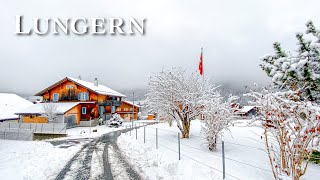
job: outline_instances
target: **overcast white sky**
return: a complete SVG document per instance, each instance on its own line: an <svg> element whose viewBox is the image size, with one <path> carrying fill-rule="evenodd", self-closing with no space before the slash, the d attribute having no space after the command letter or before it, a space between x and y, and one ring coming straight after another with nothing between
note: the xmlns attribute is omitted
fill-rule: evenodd
<svg viewBox="0 0 320 180"><path fill-rule="evenodd" d="M96 77L104 84L116 89L128 89L145 87L152 72L158 72L164 67L181 66L186 68L190 71L195 71L198 66L200 47L204 46L204 66L206 76L214 76L216 80L241 85L255 82L266 83L270 80L259 68L259 57L273 52L272 45L273 41L280 41L286 49L295 49L295 32L305 32L305 22L311 19L319 26L320 14L319 10L320 0L223 0L199 0L195 1L185 0L161 0L156 1L148 0L92 0L88 1L80 0L12 0L2 2L0 9L0 92L13 92L21 94L33 94L56 81L68 76L77 77L81 75L84 80L92 80ZM49 17L70 18L81 17L90 18L97 17L146 18L146 34L134 36L83 36L63 35L57 36L49 35L40 37L36 35L23 37L15 35L15 15L24 15L27 26L31 26L31 19L35 17L45 18Z"/></svg>

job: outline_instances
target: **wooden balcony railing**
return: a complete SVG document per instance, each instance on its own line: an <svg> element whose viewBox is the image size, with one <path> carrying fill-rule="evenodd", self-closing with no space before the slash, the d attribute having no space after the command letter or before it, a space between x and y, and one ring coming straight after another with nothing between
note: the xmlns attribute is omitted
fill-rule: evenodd
<svg viewBox="0 0 320 180"><path fill-rule="evenodd" d="M97 103L101 106L121 106L122 105L122 101L110 100L105 100L107 101L99 102Z"/></svg>

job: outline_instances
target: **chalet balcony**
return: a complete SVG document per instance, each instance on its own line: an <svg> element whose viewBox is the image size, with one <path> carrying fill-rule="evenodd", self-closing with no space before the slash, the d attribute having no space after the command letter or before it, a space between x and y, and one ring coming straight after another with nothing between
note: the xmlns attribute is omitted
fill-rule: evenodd
<svg viewBox="0 0 320 180"><path fill-rule="evenodd" d="M122 105L122 101L112 100L105 100L107 101L98 102L98 105L103 106L121 106Z"/></svg>
<svg viewBox="0 0 320 180"><path fill-rule="evenodd" d="M74 90L69 89L67 90L63 90L58 93L54 93L54 95L57 94L58 100L59 101L73 101L77 100L77 93L79 93Z"/></svg>

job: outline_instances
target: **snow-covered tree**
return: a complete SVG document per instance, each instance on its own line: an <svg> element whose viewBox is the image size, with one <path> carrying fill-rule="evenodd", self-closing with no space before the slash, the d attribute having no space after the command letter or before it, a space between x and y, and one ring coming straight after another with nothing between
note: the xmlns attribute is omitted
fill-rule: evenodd
<svg viewBox="0 0 320 180"><path fill-rule="evenodd" d="M43 113L41 115L46 118L47 118L49 122L54 122L57 117L57 105L55 103L51 103L47 102L48 103L43 103L42 105Z"/></svg>
<svg viewBox="0 0 320 180"><path fill-rule="evenodd" d="M234 101L238 99L238 97L232 96L229 97L227 101L224 101L222 96L217 92L215 95L217 97L207 100L209 101L205 104L203 113L204 117L204 127L203 125L202 130L205 134L208 145L209 150L215 150L217 145L218 139L221 138L223 129L224 130L228 130L229 126L233 125L233 115L234 111L237 107L233 106Z"/></svg>
<svg viewBox="0 0 320 180"><path fill-rule="evenodd" d="M272 92L266 89L261 92L253 91L247 94L254 98L253 104L259 107L260 116L255 118L255 121L259 121L264 131L264 138L270 162L274 175L275 179L280 179L284 176L290 177L295 180L299 179L303 175L305 174L312 151L319 146L320 124L320 109L316 105L309 101L297 101L298 93L293 91L281 92Z"/></svg>
<svg viewBox="0 0 320 180"><path fill-rule="evenodd" d="M273 91L265 88L262 92L252 91L247 94L254 99L253 104L260 107L260 115L254 119L259 121L261 126L264 130L264 137L269 158L275 179L280 179L284 176L290 177L295 180L299 179L305 173L308 166L308 162L313 150L319 147L320 125L320 110L319 106L320 98L320 32L310 20L306 25L307 27L306 35L311 36L310 40L306 40L303 33L296 34L298 49L292 53L284 51L281 47L280 43L274 43L275 54L266 56L262 58L261 66L272 79L274 86Z"/></svg>
<svg viewBox="0 0 320 180"><path fill-rule="evenodd" d="M320 102L320 30L315 27L311 20L306 23L307 28L306 35L311 36L310 40L306 40L304 34L300 33L296 33L297 43L298 47L296 51L292 52L285 52L281 47L280 43L276 42L274 45L275 55L267 55L262 58L261 68L272 78L272 82L280 89L287 90L300 91L300 98L306 99L314 101Z"/></svg>
<svg viewBox="0 0 320 180"><path fill-rule="evenodd" d="M149 87L149 91L146 96L147 97L146 102L147 108L152 112L156 112L160 116L166 117L168 115L172 117L176 121L177 125L180 130L182 134L182 138L188 138L190 130L190 121L194 119L201 114L202 114L205 103L208 103L208 100L216 96L216 87L214 84L210 84L208 80L203 80L200 76L196 74L192 74L189 76L187 76L184 69L180 68L173 68L170 70L164 70L150 78Z"/></svg>

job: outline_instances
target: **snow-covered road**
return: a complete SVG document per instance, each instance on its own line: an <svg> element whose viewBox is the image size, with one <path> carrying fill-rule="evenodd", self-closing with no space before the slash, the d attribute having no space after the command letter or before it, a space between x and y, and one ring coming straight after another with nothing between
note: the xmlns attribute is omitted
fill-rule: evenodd
<svg viewBox="0 0 320 180"><path fill-rule="evenodd" d="M97 138L91 140L87 139L88 143L83 146L80 151L79 150L56 177L57 180L64 179L105 179L109 180L126 179L141 179L140 175L129 165L119 149L117 143L116 144L117 139L125 130L121 131L117 131L108 133ZM59 148L64 148L73 144L78 144L76 139L71 140L53 141L52 140L52 144L61 147ZM79 139L79 141L83 141L85 139Z"/></svg>

